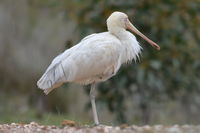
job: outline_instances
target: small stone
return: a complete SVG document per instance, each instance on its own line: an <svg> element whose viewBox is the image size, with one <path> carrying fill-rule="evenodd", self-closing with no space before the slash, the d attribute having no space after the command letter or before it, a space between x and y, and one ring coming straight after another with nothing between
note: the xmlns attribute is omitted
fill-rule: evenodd
<svg viewBox="0 0 200 133"><path fill-rule="evenodd" d="M186 125L188 124L181 126L184 128L189 128L190 126L191 125Z"/></svg>
<svg viewBox="0 0 200 133"><path fill-rule="evenodd" d="M11 126L16 126L18 124L14 123L11 123Z"/></svg>
<svg viewBox="0 0 200 133"><path fill-rule="evenodd" d="M152 128L148 125L146 125L142 127L146 130L150 130Z"/></svg>
<svg viewBox="0 0 200 133"><path fill-rule="evenodd" d="M30 125L35 126L39 125L35 122L31 122Z"/></svg>
<svg viewBox="0 0 200 133"><path fill-rule="evenodd" d="M155 125L154 128L156 130L162 130L163 128L163 126L161 125Z"/></svg>
<svg viewBox="0 0 200 133"><path fill-rule="evenodd" d="M53 125L51 128L54 129L58 128L57 127Z"/></svg>
<svg viewBox="0 0 200 133"><path fill-rule="evenodd" d="M120 125L120 128L123 129L128 127L128 124L124 124Z"/></svg>
<svg viewBox="0 0 200 133"><path fill-rule="evenodd" d="M72 126L72 127L76 125L77 124L73 121L69 120L63 120L61 124L63 126Z"/></svg>

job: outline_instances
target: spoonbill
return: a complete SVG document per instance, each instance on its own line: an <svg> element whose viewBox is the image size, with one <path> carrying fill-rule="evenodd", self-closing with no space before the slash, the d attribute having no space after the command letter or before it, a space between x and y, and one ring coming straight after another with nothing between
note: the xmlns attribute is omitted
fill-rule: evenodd
<svg viewBox="0 0 200 133"><path fill-rule="evenodd" d="M84 85L91 84L90 94L90 98L92 106L93 117L94 119L95 125L98 125L99 123L95 102L95 97L94 92L96 84L103 81L107 80L116 74L122 64L133 60L137 60L142 49L137 40L135 36L126 30L129 30L141 37L158 50L161 48L154 42L141 33L129 20L127 15L124 13L115 11L109 16L107 20L107 32L97 33L89 35L84 38L76 45L66 50L55 58L42 76L37 83L38 88L42 89L46 95L47 94L64 83L67 82L71 82L78 83Z"/></svg>

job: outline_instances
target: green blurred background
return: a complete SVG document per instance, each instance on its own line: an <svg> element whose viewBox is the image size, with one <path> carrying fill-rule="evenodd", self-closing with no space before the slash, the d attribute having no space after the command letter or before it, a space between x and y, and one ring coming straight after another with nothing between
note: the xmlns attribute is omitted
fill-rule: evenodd
<svg viewBox="0 0 200 133"><path fill-rule="evenodd" d="M139 37L137 37L143 48L141 57L141 61L127 65L123 65L117 75L108 81L98 85L97 106L101 123L110 125L114 125L123 123L143 125L146 124L200 124L200 118L200 25L200 0L145 0L84 0L86 1L77 0L0 0L0 102L0 123L5 123L18 122L23 123L34 121L44 124L54 124L58 125L65 119L74 120L81 124L90 124L93 122L88 93L90 88L87 86L83 87L75 84L66 84L46 96L36 87L36 83L54 57L68 48L78 43L81 38L92 33L106 31L106 18L114 11L121 11L128 14L130 20L140 31L160 45L161 49L159 52L155 50Z"/></svg>

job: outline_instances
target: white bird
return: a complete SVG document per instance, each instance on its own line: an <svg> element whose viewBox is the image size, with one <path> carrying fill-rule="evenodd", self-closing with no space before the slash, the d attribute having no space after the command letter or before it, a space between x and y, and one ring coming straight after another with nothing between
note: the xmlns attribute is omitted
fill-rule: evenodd
<svg viewBox="0 0 200 133"><path fill-rule="evenodd" d="M94 90L97 83L107 80L116 74L120 67L124 63L129 62L138 58L142 48L141 47L133 34L130 33L127 29L131 31L140 36L158 50L161 48L154 42L149 39L134 27L129 20L127 14L120 12L113 12L107 20L107 27L108 31L106 32L92 34L88 36L83 39L76 45L71 48L66 50L55 58L37 83L37 86L44 91L45 94L47 94L64 83L67 82L72 82L79 83L85 85L91 84L90 97L91 102L92 106L93 115L95 124L98 126L99 122L96 110Z"/></svg>

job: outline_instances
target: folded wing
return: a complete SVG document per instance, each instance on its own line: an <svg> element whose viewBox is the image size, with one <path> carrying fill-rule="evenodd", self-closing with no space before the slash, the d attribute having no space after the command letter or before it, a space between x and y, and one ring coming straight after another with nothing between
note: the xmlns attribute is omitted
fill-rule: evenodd
<svg viewBox="0 0 200 133"><path fill-rule="evenodd" d="M47 94L55 88L61 85L65 82L75 82L85 84L89 84L96 81L96 77L104 75L113 67L119 65L120 51L121 42L114 36L107 32L103 32L105 33L93 34L85 38L78 44L62 53L53 60L51 64L47 69L46 71L37 83L38 87L44 90L45 94Z"/></svg>

